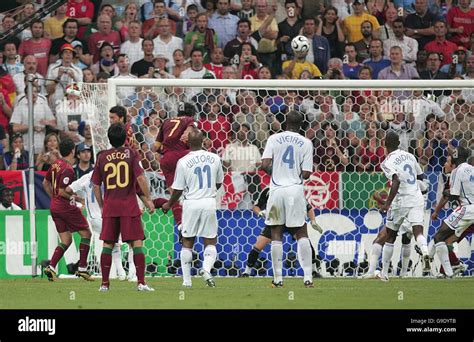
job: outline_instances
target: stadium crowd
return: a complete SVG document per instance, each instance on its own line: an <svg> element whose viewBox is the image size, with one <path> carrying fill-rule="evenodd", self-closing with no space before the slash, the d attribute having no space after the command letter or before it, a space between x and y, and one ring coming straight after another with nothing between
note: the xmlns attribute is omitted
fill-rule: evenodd
<svg viewBox="0 0 474 342"><path fill-rule="evenodd" d="M25 94L26 76L32 73L36 78L33 94L34 112L34 151L37 170L46 171L57 152L58 142L65 137L72 138L77 145L77 174L82 175L92 168L92 140L89 113L94 112L92 97L98 94L81 94L80 83L105 83L108 78L257 79L386 79L474 79L474 9L470 0L279 0L158 0L112 1L70 0L44 20L33 20L29 28L0 44L0 170L19 170L28 168L28 153L25 149L28 129L28 100ZM258 168L266 139L272 134L285 128L285 114L293 108L305 115L304 134L315 143L314 167L321 171L379 171L384 155L384 132L390 128L400 133L402 148L414 153L427 171L441 171L450 147L474 145L474 89L432 91L316 91L225 89L164 89L119 87L118 99L127 110L134 132L134 144L141 154L147 170L158 170L160 157L154 143L162 121L177 114L179 104L186 101L194 104L199 127L207 134L206 147L222 156L227 171L252 172ZM14 8L2 8L1 30L6 31L25 18L33 15L42 5L35 2L16 1L23 3ZM310 44L308 54L294 54L290 43L298 34L307 37Z"/></svg>

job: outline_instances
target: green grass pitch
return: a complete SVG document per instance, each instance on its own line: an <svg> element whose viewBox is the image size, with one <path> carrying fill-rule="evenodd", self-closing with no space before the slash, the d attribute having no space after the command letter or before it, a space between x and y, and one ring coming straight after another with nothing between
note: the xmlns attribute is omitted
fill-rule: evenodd
<svg viewBox="0 0 474 342"><path fill-rule="evenodd" d="M155 292L138 292L134 283L111 280L110 292L104 293L97 292L101 281L88 282L78 279L62 279L52 283L44 279L0 280L0 309L190 309L474 309L474 297L471 292L474 287L474 278L459 278L452 280L422 279L392 279L386 283L377 280L330 278L315 280L315 288L304 288L302 278L285 278L284 288L270 289L271 278L216 278L217 288L207 288L201 278L193 278L193 289L181 289L181 278L151 278L146 281L155 288Z"/></svg>

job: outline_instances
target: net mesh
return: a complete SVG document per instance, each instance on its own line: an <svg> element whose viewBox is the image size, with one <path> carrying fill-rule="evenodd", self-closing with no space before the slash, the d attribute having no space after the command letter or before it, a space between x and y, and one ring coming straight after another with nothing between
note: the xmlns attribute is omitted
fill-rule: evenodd
<svg viewBox="0 0 474 342"><path fill-rule="evenodd" d="M423 168L429 185L426 197L425 226L424 234L432 245L432 237L452 208L448 207L441 211L437 220L431 220L430 215L441 195L447 175L443 168L449 152L459 145L473 148L474 116L474 90L472 86L438 90L427 88L410 90L406 87L394 88L388 85L385 89L356 88L331 90L313 88L294 90L283 87L278 89L252 88L244 81L240 87L206 85L186 88L174 86L117 86L115 94L107 91L107 84L82 84L82 100L92 103L97 109L90 119L96 153L107 146L108 108L111 104L125 106L134 134L133 147L139 151L151 188L153 198L169 197L160 168L160 152L156 151L154 143L162 122L177 115L179 108L186 102L194 104L198 126L205 134L204 148L220 155L225 165L225 179L218 197L218 260L213 271L222 276L236 276L245 268L247 256L265 224L251 210L260 193L269 183L269 177L258 169L265 143L270 135L285 129L285 116L292 109L304 114L304 123L300 133L314 142L314 172L305 184L306 196L316 215L316 221L324 230L322 234L308 226L309 235L316 252L314 262L322 276L357 276L363 274L367 269L372 242L384 224L384 214L379 212L374 196L375 191L386 197L389 190L386 179L379 167L384 158L384 137L387 130L394 130L400 135L401 148L414 154ZM165 215L160 211L153 215L143 214L143 220L147 237L145 244L148 275L166 275L179 273L179 252L181 248L172 214ZM287 234L284 241L284 275L302 275L296 256L296 241ZM471 236L452 246L457 255L467 268L465 275L474 275L474 249ZM260 254L251 275L272 276L269 245ZM416 243L412 241L409 274L421 276L423 267L414 248ZM392 264L392 274L398 274L400 267L401 239L397 237ZM198 242L194 248L195 254L193 274L201 264L203 246Z"/></svg>

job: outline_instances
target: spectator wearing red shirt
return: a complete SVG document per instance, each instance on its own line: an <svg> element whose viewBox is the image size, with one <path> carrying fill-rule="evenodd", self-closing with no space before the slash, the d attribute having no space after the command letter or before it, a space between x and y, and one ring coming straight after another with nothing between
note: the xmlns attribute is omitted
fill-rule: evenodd
<svg viewBox="0 0 474 342"><path fill-rule="evenodd" d="M8 130L9 122L13 112L11 103L9 95L7 90L3 88L0 88L0 124L3 128L4 132L8 132Z"/></svg>
<svg viewBox="0 0 474 342"><path fill-rule="evenodd" d="M474 8L470 8L471 0L459 0L458 6L454 6L448 11L447 16L448 31L452 34L451 41L459 45L469 48L469 39L470 35L474 32Z"/></svg>
<svg viewBox="0 0 474 342"><path fill-rule="evenodd" d="M442 65L446 64L450 64L452 61L452 56L457 49L457 45L454 43L446 39L447 29L447 24L443 21L436 21L434 25L435 39L425 45L425 50L429 52L437 52L443 55Z"/></svg>
<svg viewBox="0 0 474 342"><path fill-rule="evenodd" d="M68 4L67 11L66 13L67 17L77 19L79 23L79 28L77 36L79 39L83 39L85 33L87 29L88 25L92 23L92 19L94 15L94 5L88 0L70 0Z"/></svg>
<svg viewBox="0 0 474 342"><path fill-rule="evenodd" d="M202 119L198 122L198 128L202 130L206 133L208 138L212 141L212 152L220 154L222 153L229 141L229 134L231 130L231 126L227 118L223 115L219 114L220 110L220 106L217 102L211 105L211 111L208 113L206 118Z"/></svg>
<svg viewBox="0 0 474 342"><path fill-rule="evenodd" d="M24 41L20 44L18 52L22 57L22 59L28 55L32 55L36 58L37 62L37 71L44 77L47 73L49 60L48 62L48 58L52 43L51 40L43 37L44 31L44 23L40 20L34 20L31 24L32 38Z"/></svg>
<svg viewBox="0 0 474 342"><path fill-rule="evenodd" d="M169 19L168 21L172 35L176 35L176 22L172 20L168 17L169 8L166 7L164 0L159 0L154 2L154 8L153 13L151 18L143 22L143 32L144 38L155 39L160 33L160 25L161 19L165 18Z"/></svg>
<svg viewBox="0 0 474 342"><path fill-rule="evenodd" d="M115 55L119 54L121 44L120 35L117 31L112 30L112 21L110 17L106 15L100 15L98 18L98 23L97 23L99 31L91 34L88 41L88 45L89 51L93 56L93 63L97 63L100 57L99 55L101 44L105 41L109 43L113 46Z"/></svg>
<svg viewBox="0 0 474 342"><path fill-rule="evenodd" d="M224 59L223 49L219 48L215 48L211 53L211 62L203 65L205 68L213 72L217 79L222 79L222 72L224 67L222 63Z"/></svg>
<svg viewBox="0 0 474 342"><path fill-rule="evenodd" d="M367 128L366 137L362 139L361 144L357 149L355 156L355 158L358 158L358 163L356 163L356 170L360 172L364 172L381 171L381 164L385 157L385 153L381 138L382 133L375 122L370 122Z"/></svg>

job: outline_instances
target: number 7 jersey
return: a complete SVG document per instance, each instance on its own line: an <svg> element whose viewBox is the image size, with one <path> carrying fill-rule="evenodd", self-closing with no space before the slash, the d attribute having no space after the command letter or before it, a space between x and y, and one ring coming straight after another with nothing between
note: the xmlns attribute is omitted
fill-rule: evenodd
<svg viewBox="0 0 474 342"><path fill-rule="evenodd" d="M114 148L101 152L97 157L97 162L94 168L91 180L96 185L104 184L104 204L102 217L123 217L128 216L135 217L141 214L138 204L136 194L136 178L145 172L140 164L140 156L136 151L129 147L121 147L119 148Z"/></svg>
<svg viewBox="0 0 474 342"><path fill-rule="evenodd" d="M393 175L397 175L400 182L398 193L394 200L394 205L401 207L414 207L424 203L424 199L417 181L417 176L423 174L423 172L416 159L412 154L402 150L398 149L389 154L383 162L381 167L385 175L389 181L392 181Z"/></svg>

